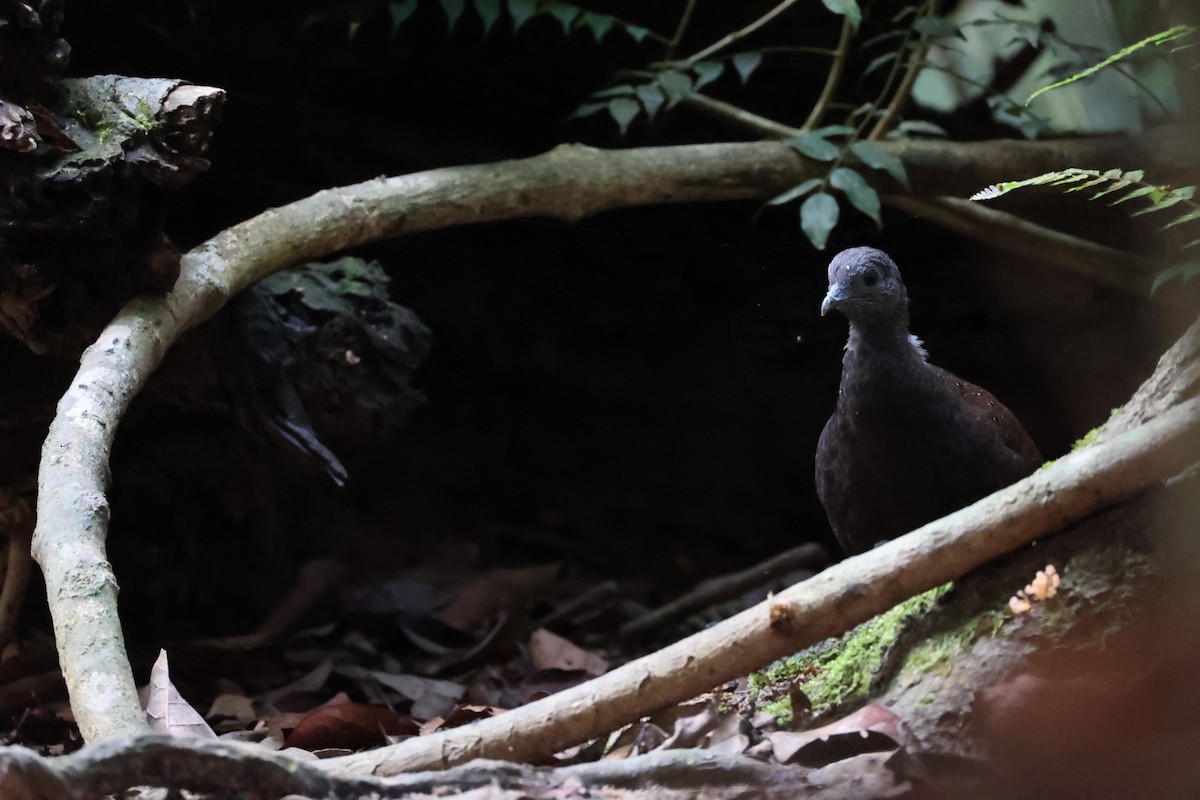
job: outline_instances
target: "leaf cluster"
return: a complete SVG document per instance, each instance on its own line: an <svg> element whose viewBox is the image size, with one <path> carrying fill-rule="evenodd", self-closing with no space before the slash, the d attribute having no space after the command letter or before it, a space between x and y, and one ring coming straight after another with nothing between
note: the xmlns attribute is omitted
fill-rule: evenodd
<svg viewBox="0 0 1200 800"><path fill-rule="evenodd" d="M670 109L684 98L720 78L730 67L744 86L762 61L762 52L746 51L733 54L723 59L690 63L671 63L659 71L630 71L624 74L639 81L632 81L596 91L571 114L569 118L580 118L605 111L618 126L622 137L626 134L631 123L643 112L651 123L661 108Z"/></svg>
<svg viewBox="0 0 1200 800"><path fill-rule="evenodd" d="M858 210L882 226L881 205L877 192L858 170L841 164L849 158L867 168L885 171L903 186L908 187L907 175L901 159L870 141L856 138L856 128L842 125L832 125L801 134L787 141L788 145L809 159L831 163L831 168L824 178L811 178L768 201L768 205L781 205L806 197L800 208L800 226L817 250L823 250L841 215L836 197L826 189L836 189ZM842 138L842 142L833 142L833 138Z"/></svg>
<svg viewBox="0 0 1200 800"><path fill-rule="evenodd" d="M565 35L584 29L589 30L597 44L611 31L619 28L639 43L652 34L648 29L625 21L611 15L595 12L561 0L469 0L483 24L485 36L489 34L498 20L506 13L511 25L511 31L514 35L528 22L537 17L551 17L560 24ZM421 0L392 0L388 4L394 30L398 29L415 11ZM468 0L438 0L447 19L448 28L452 31L465 12Z"/></svg>

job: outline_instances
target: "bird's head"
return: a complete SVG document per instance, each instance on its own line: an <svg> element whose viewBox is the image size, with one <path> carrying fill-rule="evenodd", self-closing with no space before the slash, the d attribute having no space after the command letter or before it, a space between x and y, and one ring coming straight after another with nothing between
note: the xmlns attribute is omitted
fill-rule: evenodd
<svg viewBox="0 0 1200 800"><path fill-rule="evenodd" d="M822 317L832 308L838 309L854 323L882 322L895 320L907 323L907 292L895 262L882 251L869 247L857 247L841 251L833 258L828 268L829 288L821 306Z"/></svg>

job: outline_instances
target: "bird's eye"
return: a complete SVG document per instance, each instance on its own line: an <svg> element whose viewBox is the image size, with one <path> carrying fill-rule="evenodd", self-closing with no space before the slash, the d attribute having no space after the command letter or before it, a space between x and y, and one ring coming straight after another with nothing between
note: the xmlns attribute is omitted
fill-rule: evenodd
<svg viewBox="0 0 1200 800"><path fill-rule="evenodd" d="M863 274L863 282L868 288L873 287L878 283L879 275L875 269L868 269Z"/></svg>

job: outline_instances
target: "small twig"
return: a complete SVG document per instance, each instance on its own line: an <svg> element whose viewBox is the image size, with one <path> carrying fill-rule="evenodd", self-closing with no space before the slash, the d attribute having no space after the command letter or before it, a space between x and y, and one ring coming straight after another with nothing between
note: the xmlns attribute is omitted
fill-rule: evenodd
<svg viewBox="0 0 1200 800"><path fill-rule="evenodd" d="M801 131L809 131L817 127L827 112L839 86L844 70L854 29L848 17L844 19L837 48L834 54L828 75L824 86L808 117L801 127Z"/></svg>
<svg viewBox="0 0 1200 800"><path fill-rule="evenodd" d="M608 580L594 586L579 596L553 610L535 621L539 627L548 627L571 617L580 611L601 603L606 602L617 595L619 587L616 581Z"/></svg>
<svg viewBox="0 0 1200 800"><path fill-rule="evenodd" d="M687 0L687 4L681 16L675 32L666 47L664 59L668 61L673 60L683 39L694 12L698 0Z"/></svg>
<svg viewBox="0 0 1200 800"><path fill-rule="evenodd" d="M920 49L913 54L909 61L904 77L883 114L869 134L868 139L877 140L883 137L892 127L910 96L930 44L929 36L922 39ZM940 0L930 0L925 16L932 16L937 14L940 7ZM900 64L899 50L893 68ZM894 68L888 82L895 74Z"/></svg>
<svg viewBox="0 0 1200 800"><path fill-rule="evenodd" d="M1150 277L1157 266L1151 261L1137 255L1039 225L1012 214L958 198L944 196L926 199L905 195L882 195L881 200L890 206L922 217L974 240L990 245L998 250L1029 259L1050 263L1100 284L1126 292L1142 299L1149 298Z"/></svg>
<svg viewBox="0 0 1200 800"><path fill-rule="evenodd" d="M803 133L798 129L769 119L723 101L700 94L694 93L684 96L681 101L682 104L723 120L735 124L743 129L755 134L772 138L787 139Z"/></svg>
<svg viewBox="0 0 1200 800"><path fill-rule="evenodd" d="M1122 64L1116 64L1113 68L1119 74L1131 82L1154 103L1164 118L1170 118L1175 115L1167 106L1162 99L1139 79L1127 69L1126 65Z"/></svg>
<svg viewBox="0 0 1200 800"><path fill-rule="evenodd" d="M714 578L701 583L688 593L629 622L620 628L620 636L628 638L637 638L660 628L669 621L683 617L695 611L750 591L797 569L817 567L828 562L828 553L817 544L808 543L783 552L748 569Z"/></svg>
<svg viewBox="0 0 1200 800"><path fill-rule="evenodd" d="M795 5L800 0L784 0L761 17L743 28L728 34L718 41L687 58L685 63L690 65L703 60L735 43L763 27Z"/></svg>
<svg viewBox="0 0 1200 800"><path fill-rule="evenodd" d="M779 45L759 48L755 48L755 52L763 54L801 54L821 56L831 58L837 55L837 50L827 47L796 45ZM640 77L656 77L659 71L670 68L677 69L686 69L692 62L690 58L681 60L664 60L649 62L646 70L617 70L614 74L614 78L625 75Z"/></svg>

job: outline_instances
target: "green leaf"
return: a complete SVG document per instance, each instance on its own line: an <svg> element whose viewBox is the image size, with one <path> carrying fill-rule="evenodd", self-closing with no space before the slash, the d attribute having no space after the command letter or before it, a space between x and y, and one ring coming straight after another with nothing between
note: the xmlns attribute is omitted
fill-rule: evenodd
<svg viewBox="0 0 1200 800"><path fill-rule="evenodd" d="M608 107L608 103L584 103L577 107L566 119L576 119L589 116Z"/></svg>
<svg viewBox="0 0 1200 800"><path fill-rule="evenodd" d="M1092 195L1089 199L1094 200L1120 190L1130 185L1129 181L1121 180L1115 180L1109 187L1098 192Z"/></svg>
<svg viewBox="0 0 1200 800"><path fill-rule="evenodd" d="M891 51L883 54L873 59L867 66L862 73L862 77L866 77L874 72L884 65L896 59L899 54L895 51Z"/></svg>
<svg viewBox="0 0 1200 800"><path fill-rule="evenodd" d="M1158 273L1153 280L1150 291L1152 297L1162 285L1168 281L1179 277L1182 281L1188 281L1200 275L1200 262L1187 262L1180 264L1174 265Z"/></svg>
<svg viewBox="0 0 1200 800"><path fill-rule="evenodd" d="M623 84L617 86L611 87L594 92L592 97L597 98L607 98L619 96L628 96L634 94L634 87L629 84Z"/></svg>
<svg viewBox="0 0 1200 800"><path fill-rule="evenodd" d="M501 14L500 0L474 0L474 4L476 11L480 17L483 24L485 38L489 33Z"/></svg>
<svg viewBox="0 0 1200 800"><path fill-rule="evenodd" d="M877 193L865 180L859 172L846 167L840 167L833 170L829 178L831 185L843 192L853 205L860 211L874 220L878 226L882 226L880 201Z"/></svg>
<svg viewBox="0 0 1200 800"><path fill-rule="evenodd" d="M347 40L353 40L361 25L361 20L349 20Z"/></svg>
<svg viewBox="0 0 1200 800"><path fill-rule="evenodd" d="M856 128L845 125L827 125L813 130L809 132L813 135L825 138L833 136L848 136L856 133Z"/></svg>
<svg viewBox="0 0 1200 800"><path fill-rule="evenodd" d="M575 6L559 2L551 2L543 5L543 10L548 13L560 22L563 28L564 34L569 34L574 20L579 16L581 9Z"/></svg>
<svg viewBox="0 0 1200 800"><path fill-rule="evenodd" d="M822 161L832 161L837 157L840 151L838 146L821 137L807 133L788 139L785 143L811 159Z"/></svg>
<svg viewBox="0 0 1200 800"><path fill-rule="evenodd" d="M623 25L626 32L635 42L640 43L646 39L650 33L648 29L641 26L633 25Z"/></svg>
<svg viewBox="0 0 1200 800"><path fill-rule="evenodd" d="M761 53L756 51L746 51L734 54L731 60L734 67L740 78L742 84L745 85L751 75L760 64L763 57Z"/></svg>
<svg viewBox="0 0 1200 800"><path fill-rule="evenodd" d="M1050 182L1050 185L1058 186L1071 184L1086 180L1088 176L1084 171L1068 171L1056 179Z"/></svg>
<svg viewBox="0 0 1200 800"><path fill-rule="evenodd" d="M1108 204L1114 206L1129 200L1148 195L1153 195L1157 192L1159 196L1150 198L1152 203L1158 203L1161 199L1161 192L1157 186L1144 186L1135 189L1121 197Z"/></svg>
<svg viewBox="0 0 1200 800"><path fill-rule="evenodd" d="M579 19L576 23L576 27L587 27L592 33L595 41L598 45L613 26L616 21L612 16L593 12L587 10Z"/></svg>
<svg viewBox="0 0 1200 800"><path fill-rule="evenodd" d="M839 15L846 17L852 26L856 28L861 21L862 13L856 0L822 0L827 9Z"/></svg>
<svg viewBox="0 0 1200 800"><path fill-rule="evenodd" d="M685 96L692 92L692 80L686 75L676 71L666 71L659 75L657 82L662 88L668 99L667 107L671 108Z"/></svg>
<svg viewBox="0 0 1200 800"><path fill-rule="evenodd" d="M902 160L897 156L881 148L873 142L862 140L858 140L851 144L850 149L863 164L873 169L881 169L886 171L902 186L909 188L909 180Z"/></svg>
<svg viewBox="0 0 1200 800"><path fill-rule="evenodd" d="M607 106L609 114L619 126L621 136L625 137L629 125L641 111L641 107L637 101L629 97L618 97L610 101Z"/></svg>
<svg viewBox="0 0 1200 800"><path fill-rule="evenodd" d="M1166 230L1175 226L1200 219L1200 207L1182 215L1176 218L1161 228L1160 230Z"/></svg>
<svg viewBox="0 0 1200 800"><path fill-rule="evenodd" d="M720 77L725 67L724 63L714 62L699 62L690 67L696 76L696 78L693 88L696 91Z"/></svg>
<svg viewBox="0 0 1200 800"><path fill-rule="evenodd" d="M1163 210L1183 201L1183 197L1168 197L1162 201L1133 213L1129 216L1134 217Z"/></svg>
<svg viewBox="0 0 1200 800"><path fill-rule="evenodd" d="M439 0L448 21L448 31L453 31L458 21L464 12L465 8L465 0Z"/></svg>
<svg viewBox="0 0 1200 800"><path fill-rule="evenodd" d="M835 197L822 191L807 198L801 206L800 211L800 218L801 228L816 249L823 250L828 240L829 235L837 223L839 215L839 207Z"/></svg>
<svg viewBox="0 0 1200 800"><path fill-rule="evenodd" d="M896 128L896 132L904 136L925 136L941 138L947 138L948 134L944 129L934 123L922 120L904 120L899 123Z"/></svg>
<svg viewBox="0 0 1200 800"><path fill-rule="evenodd" d="M537 5L535 0L508 0L508 9L512 24L512 31L515 35L519 30L535 13Z"/></svg>
<svg viewBox="0 0 1200 800"><path fill-rule="evenodd" d="M822 180L817 178L813 178L807 180L767 201L767 205L775 206L785 204L801 197L807 194L817 187L821 185Z"/></svg>
<svg viewBox="0 0 1200 800"><path fill-rule="evenodd" d="M646 84L637 87L636 92L637 96L641 101L646 111L648 119L652 122L661 106L666 102L666 98L662 90L657 86L653 84Z"/></svg>
<svg viewBox="0 0 1200 800"><path fill-rule="evenodd" d="M965 40L966 38L959 26L950 20L942 17L926 16L920 18L914 23L913 27L916 32L928 38L946 38L957 36Z"/></svg>
<svg viewBox="0 0 1200 800"><path fill-rule="evenodd" d="M388 8L392 26L394 36L402 24L410 18L417 8L417 0L395 0L390 2Z"/></svg>
<svg viewBox="0 0 1200 800"><path fill-rule="evenodd" d="M1075 192L1084 190L1105 183L1109 180L1106 176L1102 176L1095 177L1079 185L1070 188L1065 191L1069 192Z"/></svg>
<svg viewBox="0 0 1200 800"><path fill-rule="evenodd" d="M1145 38L1124 48L1095 65L1062 80L1039 89L1031 94L1025 102L1026 107L1037 97L1051 90L1065 86L1088 77L1148 46L1159 45L1192 34L1196 29L1187 25L1179 25Z"/></svg>

